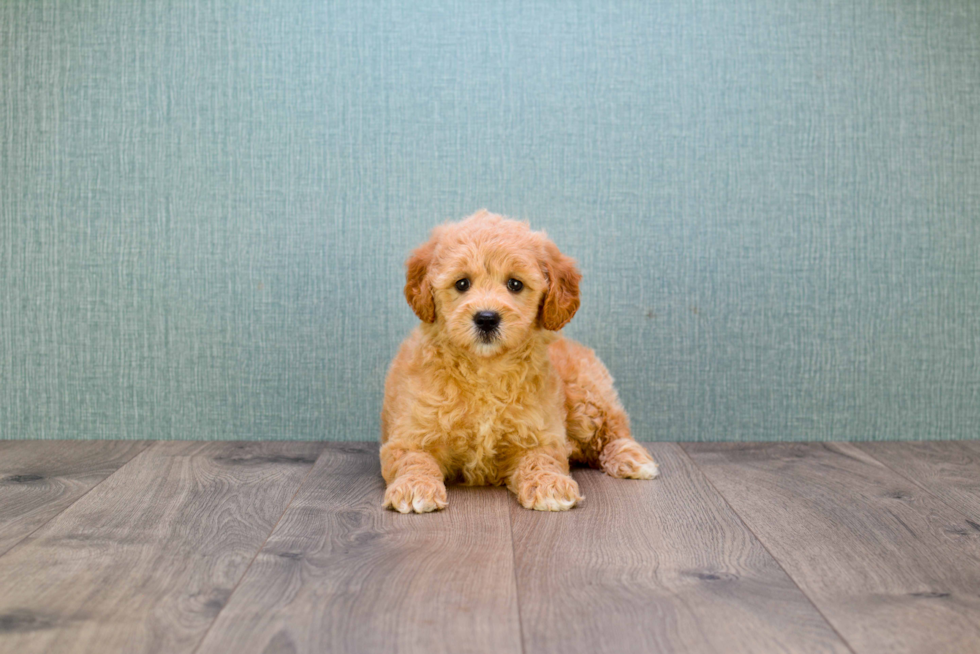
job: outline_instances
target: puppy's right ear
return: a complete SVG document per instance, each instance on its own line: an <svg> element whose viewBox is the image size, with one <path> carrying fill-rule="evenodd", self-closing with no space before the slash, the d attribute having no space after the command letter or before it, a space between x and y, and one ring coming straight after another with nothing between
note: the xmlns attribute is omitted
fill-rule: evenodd
<svg viewBox="0 0 980 654"><path fill-rule="evenodd" d="M580 295L579 286L581 275L574 260L560 252L556 245L546 238L544 243L545 255L544 269L548 280L548 288L543 298L539 312L540 323L546 330L558 331L571 320L580 306Z"/></svg>
<svg viewBox="0 0 980 654"><path fill-rule="evenodd" d="M404 291L405 297L415 313L422 321L430 323L435 322L435 304L430 283L428 279L428 270L431 263L437 240L434 233L429 241L413 251L406 263L406 283Z"/></svg>

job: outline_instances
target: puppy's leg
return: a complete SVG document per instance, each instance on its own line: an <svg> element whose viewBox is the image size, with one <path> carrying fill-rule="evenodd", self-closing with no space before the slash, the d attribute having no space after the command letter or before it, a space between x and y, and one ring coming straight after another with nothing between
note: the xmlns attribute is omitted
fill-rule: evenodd
<svg viewBox="0 0 980 654"><path fill-rule="evenodd" d="M658 477L659 467L644 447L634 441L631 435L629 420L616 392L611 375L592 350L567 339L561 339L550 346L549 354L564 383L567 436L573 447L572 460L600 468L611 476L619 478L650 479Z"/></svg>
<svg viewBox="0 0 980 654"><path fill-rule="evenodd" d="M519 502L524 508L545 511L566 511L584 498L580 493L577 483L569 474L567 455L553 447L540 447L527 450L520 453L507 478L507 486L516 495Z"/></svg>
<svg viewBox="0 0 980 654"><path fill-rule="evenodd" d="M593 437L595 447L599 448L598 459L599 467L610 476L618 478L643 479L653 479L659 475L659 467L646 449L632 438L628 417L617 397L614 402L603 403L600 399L598 406L589 409L598 414L600 420L592 423L597 425ZM614 392L610 384L610 391ZM598 365L603 365L597 360Z"/></svg>
<svg viewBox="0 0 980 654"><path fill-rule="evenodd" d="M659 476L659 468L657 464L645 448L637 443L631 438L620 438L606 443L600 455L600 467L611 477L637 479L653 479Z"/></svg>
<svg viewBox="0 0 980 654"><path fill-rule="evenodd" d="M390 442L381 447L382 474L387 484L383 506L404 513L423 513L445 508L448 503L443 473L434 457L427 452L404 448Z"/></svg>

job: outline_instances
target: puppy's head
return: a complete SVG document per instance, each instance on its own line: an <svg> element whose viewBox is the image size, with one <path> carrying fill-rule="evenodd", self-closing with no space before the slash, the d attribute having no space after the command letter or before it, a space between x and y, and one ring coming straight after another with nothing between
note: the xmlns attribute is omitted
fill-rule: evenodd
<svg viewBox="0 0 980 654"><path fill-rule="evenodd" d="M521 344L537 330L558 330L569 322L579 307L579 273L574 261L560 252L544 233L531 231L528 224L502 218L483 210L458 223L445 224L433 230L430 240L415 250L407 261L405 297L420 319L435 326L451 342L480 356L492 356Z"/></svg>

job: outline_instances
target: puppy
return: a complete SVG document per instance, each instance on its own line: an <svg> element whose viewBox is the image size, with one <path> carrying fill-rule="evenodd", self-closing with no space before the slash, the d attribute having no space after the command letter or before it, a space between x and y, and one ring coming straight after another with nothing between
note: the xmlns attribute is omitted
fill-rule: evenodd
<svg viewBox="0 0 980 654"><path fill-rule="evenodd" d="M422 322L403 342L387 373L382 413L381 466L387 486L383 505L403 513L431 511L447 507L446 480L472 485L506 484L524 508L551 511L568 510L584 498L569 471L569 461L600 468L615 478L651 479L658 475L657 463L631 436L628 417L613 386L613 378L592 350L561 336L560 331L578 310L580 274L574 261L561 253L543 232L531 231L528 225L481 211L463 221L435 227L428 242L415 250L407 261L405 298Z"/></svg>

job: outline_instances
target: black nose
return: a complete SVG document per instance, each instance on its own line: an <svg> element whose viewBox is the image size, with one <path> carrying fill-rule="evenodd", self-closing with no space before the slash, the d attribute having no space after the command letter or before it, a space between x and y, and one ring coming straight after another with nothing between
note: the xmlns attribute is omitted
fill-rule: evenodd
<svg viewBox="0 0 980 654"><path fill-rule="evenodd" d="M500 314L494 311L480 311L475 314L473 319L478 329L486 333L493 331L499 326L501 319Z"/></svg>

